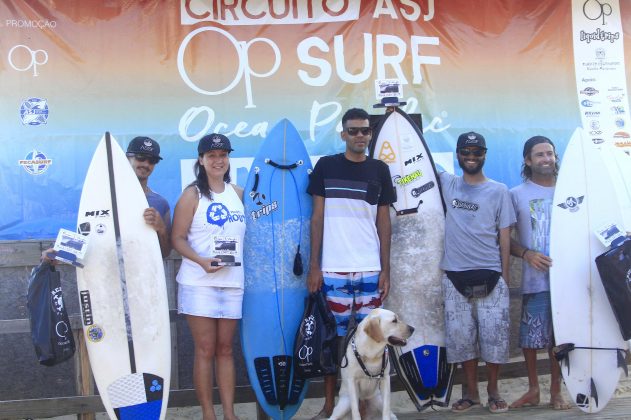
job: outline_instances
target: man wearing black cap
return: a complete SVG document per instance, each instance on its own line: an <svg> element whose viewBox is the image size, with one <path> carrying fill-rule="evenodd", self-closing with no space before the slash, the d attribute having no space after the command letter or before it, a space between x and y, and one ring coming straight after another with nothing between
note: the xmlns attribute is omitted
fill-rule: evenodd
<svg viewBox="0 0 631 420"><path fill-rule="evenodd" d="M464 413L480 403L477 379L478 357L487 362L488 378L488 409L493 413L505 412L509 407L499 394L498 381L500 364L508 362L510 325L509 314L509 291L510 227L516 221L507 186L485 177L483 170L487 150L484 137L474 131L459 135L456 151L459 165L463 171L462 178L443 171L440 175L443 197L447 206L444 251L441 266L446 275L443 280L447 357L449 363L462 363L465 374L465 385L462 398L452 405L452 411Z"/></svg>
<svg viewBox="0 0 631 420"><path fill-rule="evenodd" d="M554 345L550 297L549 268L552 264L549 253L550 219L554 192L558 171L558 161L554 145L551 140L543 136L534 136L524 143L523 154L522 175L524 182L510 190L511 195L517 218L518 240L511 239L511 254L522 259L522 312L520 324L520 346L523 351L528 373L529 389L521 398L511 404L511 408L518 408L527 405L539 405L540 393L536 368L537 350L547 348L549 354L551 375L550 398L550 406L556 409L568 409L569 405L563 397L561 390L561 374L559 365L553 356L552 349Z"/></svg>
<svg viewBox="0 0 631 420"><path fill-rule="evenodd" d="M143 215L145 222L153 228L157 232L161 249L162 257L165 258L171 253L171 244L170 237L171 223L170 208L167 200L150 189L148 185L148 180L157 163L162 159L160 156L160 146L156 141L148 137L142 136L137 136L129 143L126 154L131 165L142 187L150 206L144 211Z"/></svg>

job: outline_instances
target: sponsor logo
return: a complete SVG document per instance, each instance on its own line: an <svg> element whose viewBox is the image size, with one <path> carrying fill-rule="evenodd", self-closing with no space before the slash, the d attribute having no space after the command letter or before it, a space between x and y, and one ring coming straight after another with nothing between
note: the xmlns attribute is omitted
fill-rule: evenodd
<svg viewBox="0 0 631 420"><path fill-rule="evenodd" d="M569 210L571 212L575 212L579 210L582 203L584 199L584 195L576 198L571 196L566 198L565 202L556 205L558 206L558 207Z"/></svg>
<svg viewBox="0 0 631 420"><path fill-rule="evenodd" d="M414 163L423 159L424 158L422 153L420 153L415 156L409 159L404 162L404 166Z"/></svg>
<svg viewBox="0 0 631 420"><path fill-rule="evenodd" d="M620 105L617 105L610 108L614 115L621 115L625 113L625 109L624 107Z"/></svg>
<svg viewBox="0 0 631 420"><path fill-rule="evenodd" d="M84 216L85 217L109 217L111 209L106 209L104 210L99 210L85 211Z"/></svg>
<svg viewBox="0 0 631 420"><path fill-rule="evenodd" d="M464 201L456 199L453 199L451 203L452 207L456 209L461 209L469 211L476 211L479 209L479 205L477 204Z"/></svg>
<svg viewBox="0 0 631 420"><path fill-rule="evenodd" d="M311 339L315 333L316 329L316 323L314 315L309 315L308 317L303 320L301 327L301 333L305 340Z"/></svg>
<svg viewBox="0 0 631 420"><path fill-rule="evenodd" d="M613 137L615 138L613 139L620 139L625 140L630 138L630 134L624 131L619 131L615 133L614 133Z"/></svg>
<svg viewBox="0 0 631 420"><path fill-rule="evenodd" d="M224 204L220 203L211 203L208 207L206 211L206 219L209 224L214 225L221 227L229 220L229 216L230 214L228 208Z"/></svg>
<svg viewBox="0 0 631 420"><path fill-rule="evenodd" d="M607 1L595 0L586 0L583 5L583 13L585 17L589 20L595 21L602 19L602 25L606 24L605 18L611 15L613 11L611 5Z"/></svg>
<svg viewBox="0 0 631 420"><path fill-rule="evenodd" d="M615 86L613 86L607 89L609 90L607 91L612 92L618 92L623 91L623 88Z"/></svg>
<svg viewBox="0 0 631 420"><path fill-rule="evenodd" d="M149 389L150 392L155 393L153 392L158 392L162 390L162 386L160 382L158 380L154 379L153 381L152 379L151 385Z"/></svg>
<svg viewBox="0 0 631 420"><path fill-rule="evenodd" d="M618 118L615 120L615 124L617 128L624 128L625 126L625 120L622 118Z"/></svg>
<svg viewBox="0 0 631 420"><path fill-rule="evenodd" d="M38 20L16 19L5 19L5 26L7 27L25 29L53 29L57 27L57 22L53 20L42 19Z"/></svg>
<svg viewBox="0 0 631 420"><path fill-rule="evenodd" d="M274 201L270 204L264 205L259 209L255 211L252 211L251 214L252 220L255 220L263 216L267 216L278 209L278 201Z"/></svg>
<svg viewBox="0 0 631 420"><path fill-rule="evenodd" d="M606 98L608 98L610 102L614 103L618 103L622 102L623 97L621 96L623 95L610 95Z"/></svg>
<svg viewBox="0 0 631 420"><path fill-rule="evenodd" d="M98 342L102 341L104 337L104 332L102 328L98 325L94 324L88 327L87 332L87 337L89 341L97 343Z"/></svg>
<svg viewBox="0 0 631 420"><path fill-rule="evenodd" d="M378 159L388 164L395 163L396 161L396 156L390 142L386 141L384 141L381 147L378 157Z"/></svg>
<svg viewBox="0 0 631 420"><path fill-rule="evenodd" d="M593 32L588 32L581 30L580 35L580 41L586 42L588 44L593 41L609 41L611 44L620 38L620 32L612 32L604 31L599 28Z"/></svg>
<svg viewBox="0 0 631 420"><path fill-rule="evenodd" d="M69 344L68 333L70 332L70 328L66 322L62 320L62 321L57 322L55 326L55 331L57 336L61 339L66 341L56 343L59 345Z"/></svg>
<svg viewBox="0 0 631 420"><path fill-rule="evenodd" d="M586 99L585 99L581 101L581 105L585 107L592 107L595 105L601 103L599 102L593 101Z"/></svg>
<svg viewBox="0 0 631 420"><path fill-rule="evenodd" d="M21 104L20 111L20 116L23 124L35 126L39 125L46 124L49 115L49 111L46 99L33 97L24 100Z"/></svg>
<svg viewBox="0 0 631 420"><path fill-rule="evenodd" d="M80 293L80 305L81 307L83 324L86 326L93 325L93 314L91 306L91 301L90 294L88 290L81 290Z"/></svg>
<svg viewBox="0 0 631 420"><path fill-rule="evenodd" d="M593 136L596 135L601 135L603 132L600 130L593 130L588 133Z"/></svg>
<svg viewBox="0 0 631 420"><path fill-rule="evenodd" d="M77 233L82 234L80 235L88 236L90 233L90 228L91 230L90 223L91 222L83 222L85 223L81 223L77 229Z"/></svg>
<svg viewBox="0 0 631 420"><path fill-rule="evenodd" d="M96 225L95 230L97 234L101 235L105 233L107 229L106 230L106 225L100 223Z"/></svg>
<svg viewBox="0 0 631 420"><path fill-rule="evenodd" d="M600 129L600 125L599 121L595 120L592 120L590 123L590 128L593 130L598 130Z"/></svg>
<svg viewBox="0 0 631 420"><path fill-rule="evenodd" d="M594 118L600 116L600 112L598 111L588 111L584 112L585 117L592 118Z"/></svg>
<svg viewBox="0 0 631 420"><path fill-rule="evenodd" d="M28 174L35 175L39 175L45 172L52 163L52 159L48 159L44 152L33 150L27 154L24 159L18 161L19 165L23 167Z"/></svg>
<svg viewBox="0 0 631 420"><path fill-rule="evenodd" d="M592 142L595 144L600 144L604 143L604 139L600 138L592 138Z"/></svg>
<svg viewBox="0 0 631 420"><path fill-rule="evenodd" d="M431 189L435 186L435 183L431 181L417 188L412 189L411 194L414 198L418 198L421 194Z"/></svg>
<svg viewBox="0 0 631 420"><path fill-rule="evenodd" d="M599 92L599 91L592 87L586 87L586 88L580 91L580 93L588 96L592 96L598 94Z"/></svg>
<svg viewBox="0 0 631 420"><path fill-rule="evenodd" d="M595 51L595 55L596 59L605 59L606 57L606 50L603 48L596 48Z"/></svg>
<svg viewBox="0 0 631 420"><path fill-rule="evenodd" d="M582 82L585 83L591 83L596 81L596 78L584 78L586 77L582 78Z"/></svg>
<svg viewBox="0 0 631 420"><path fill-rule="evenodd" d="M14 70L22 72L30 70L32 68L34 77L38 77L37 67L46 64L48 60L48 55L46 51L41 49L36 50L32 50L27 45L19 44L10 49L8 55L8 60L9 64Z"/></svg>
<svg viewBox="0 0 631 420"><path fill-rule="evenodd" d="M397 184L398 185L403 186L407 185L411 183L418 178L423 176L422 171L418 170L410 174L406 175L402 177L401 175L397 175L393 177L393 182Z"/></svg>

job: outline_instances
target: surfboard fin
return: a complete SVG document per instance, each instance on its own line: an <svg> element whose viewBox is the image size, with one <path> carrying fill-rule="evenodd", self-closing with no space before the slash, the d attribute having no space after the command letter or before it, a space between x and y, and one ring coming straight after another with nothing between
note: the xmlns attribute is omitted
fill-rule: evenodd
<svg viewBox="0 0 631 420"><path fill-rule="evenodd" d="M273 356L273 363L277 400L280 409L283 410L288 402L288 395L290 379L291 366L292 360L291 356L283 355Z"/></svg>
<svg viewBox="0 0 631 420"><path fill-rule="evenodd" d="M260 357L254 359L255 368L261 389L266 400L268 404L273 405L278 404L274 389L274 384L272 376L272 369L269 357Z"/></svg>
<svg viewBox="0 0 631 420"><path fill-rule="evenodd" d="M618 349L617 352L617 357L618 367L623 369L625 373L626 377L628 377L628 367L626 361L627 351L626 351L622 349Z"/></svg>
<svg viewBox="0 0 631 420"><path fill-rule="evenodd" d="M590 377L590 390L591 396L594 400L596 405L597 408L598 406L598 396L595 384L592 377L591 379Z"/></svg>
<svg viewBox="0 0 631 420"><path fill-rule="evenodd" d="M570 373L570 362L569 353L574 350L575 346L574 343L564 343L566 344L561 344L557 346L553 349L554 357L561 365L565 364L567 366L568 376Z"/></svg>

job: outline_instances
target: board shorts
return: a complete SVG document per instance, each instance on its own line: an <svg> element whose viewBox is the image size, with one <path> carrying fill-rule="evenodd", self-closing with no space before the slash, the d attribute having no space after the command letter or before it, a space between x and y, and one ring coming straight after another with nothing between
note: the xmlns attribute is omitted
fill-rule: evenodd
<svg viewBox="0 0 631 420"><path fill-rule="evenodd" d="M540 293L524 294L522 297L522 310L520 324L520 347L530 349L542 349L554 347L550 293L549 291L539 292Z"/></svg>
<svg viewBox="0 0 631 420"><path fill-rule="evenodd" d="M178 313L182 314L219 319L242 319L242 306L244 290L240 288L228 287L197 286L178 284Z"/></svg>
<svg viewBox="0 0 631 420"><path fill-rule="evenodd" d="M509 354L510 318L509 309L509 289L501 276L492 292L484 298L466 298L458 292L445 274L442 280L445 316L445 325L447 356L448 363L457 363L480 358L486 362L499 364L508 362Z"/></svg>
<svg viewBox="0 0 631 420"><path fill-rule="evenodd" d="M323 272L323 281L322 290L325 295L329 307L336 320L338 336L345 336L352 320L356 326L373 308L380 308L382 304L378 287L379 275L380 271L370 271L368 272L353 272L349 273L327 272Z"/></svg>

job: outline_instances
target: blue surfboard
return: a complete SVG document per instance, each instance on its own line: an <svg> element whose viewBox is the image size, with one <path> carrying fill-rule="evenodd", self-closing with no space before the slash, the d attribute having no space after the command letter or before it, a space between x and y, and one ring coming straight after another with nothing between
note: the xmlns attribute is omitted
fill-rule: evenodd
<svg viewBox="0 0 631 420"><path fill-rule="evenodd" d="M306 269L309 258L309 224L312 211L312 199L306 192L309 174L312 168L308 153L298 132L288 119L283 119L273 127L262 144L252 164L244 190L244 202L246 217L246 233L244 241L244 251L245 289L241 330L242 347L250 382L255 392L259 403L270 417L277 419L289 419L295 414L304 398L307 386L306 381L293 377L293 363L292 356L296 332L300 324L307 292L306 283ZM300 270L296 261L298 250L305 270Z"/></svg>

